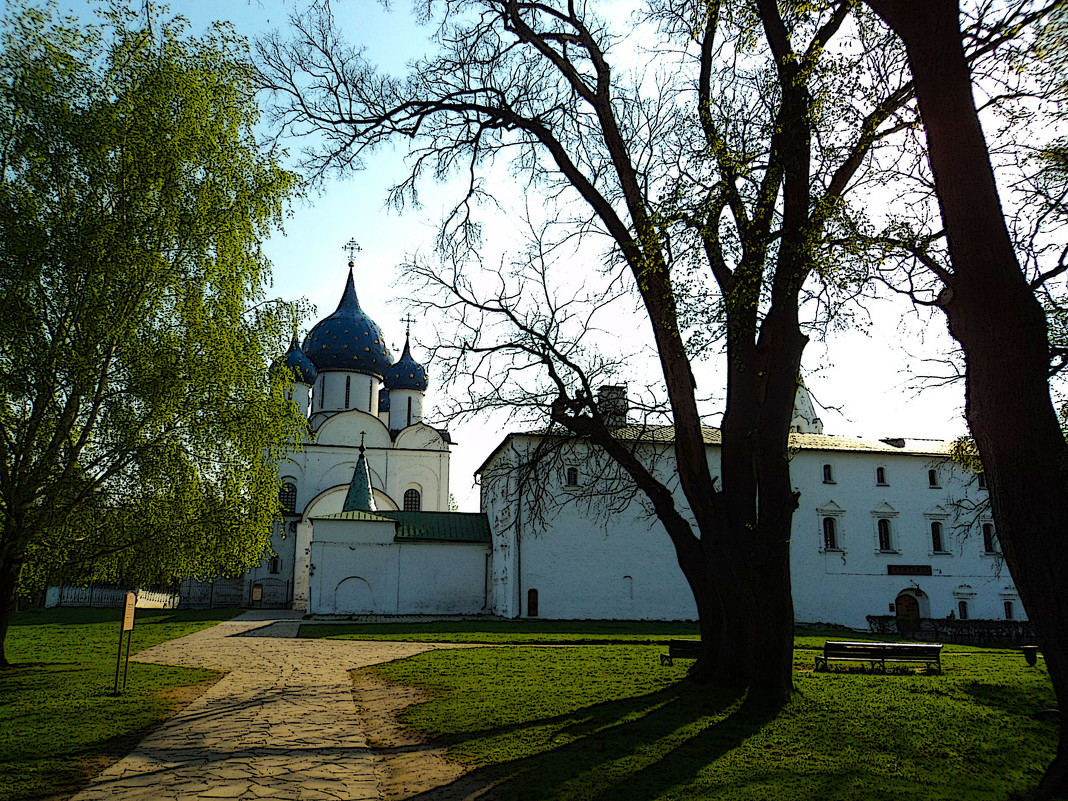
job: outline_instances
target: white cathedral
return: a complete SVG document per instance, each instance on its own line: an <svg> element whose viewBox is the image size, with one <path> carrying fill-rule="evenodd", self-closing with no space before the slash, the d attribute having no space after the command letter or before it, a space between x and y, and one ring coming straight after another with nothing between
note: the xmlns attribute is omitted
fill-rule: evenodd
<svg viewBox="0 0 1068 801"><path fill-rule="evenodd" d="M461 513L448 510L450 436L422 421L427 374L406 343L396 362L378 326L359 305L351 269L336 311L315 325L301 344L294 340L284 359L294 377L290 395L308 417L312 439L279 464L280 498L286 513L272 540L272 554L243 577L243 592L251 604L291 606L310 615L488 615L561 619L693 619L697 611L667 535L639 497L617 499L609 511L587 501L601 474L602 456L581 440L557 449L537 488L524 489L517 480L518 468L545 439L536 432L507 432L476 472L481 480L481 513ZM793 522L792 577L797 620L866 628L869 614L914 619L1024 619L1024 610L1000 555L981 477L965 472L948 459L949 442L894 439L871 441L824 434L806 390L799 388L791 437L791 472L801 500ZM633 438L668 479L673 448L670 428L639 427L629 420L625 387L602 387L599 399L615 416L620 436ZM718 429L704 430L710 468L716 476L720 457ZM538 515L530 515L534 491L542 494Z"/></svg>

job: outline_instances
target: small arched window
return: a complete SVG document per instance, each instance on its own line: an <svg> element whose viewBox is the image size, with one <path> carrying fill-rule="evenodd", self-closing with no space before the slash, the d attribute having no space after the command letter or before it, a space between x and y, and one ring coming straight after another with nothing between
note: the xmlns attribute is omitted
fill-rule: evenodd
<svg viewBox="0 0 1068 801"><path fill-rule="evenodd" d="M942 523L938 521L931 521L931 533L932 551L941 553L945 551L944 545L943 528Z"/></svg>
<svg viewBox="0 0 1068 801"><path fill-rule="evenodd" d="M292 482L285 482L281 484L279 491L279 499L283 512L290 513L295 513L297 494L297 488Z"/></svg>
<svg viewBox="0 0 1068 801"><path fill-rule="evenodd" d="M1004 614L1006 620L1014 620L1014 605L1012 600L1004 600Z"/></svg>
<svg viewBox="0 0 1068 801"><path fill-rule="evenodd" d="M940 487L939 479L937 470L933 469L929 469L928 471L929 487L936 488Z"/></svg>
<svg viewBox="0 0 1068 801"><path fill-rule="evenodd" d="M571 487L577 487L579 484L579 472L577 467L571 466L566 468L565 477L566 486Z"/></svg>
<svg viewBox="0 0 1068 801"><path fill-rule="evenodd" d="M886 475L886 468L881 466L876 468L876 479L877 485L883 486L887 486Z"/></svg>
<svg viewBox="0 0 1068 801"><path fill-rule="evenodd" d="M994 527L992 523L982 523L983 547L984 553L996 553L996 539L994 531Z"/></svg>
<svg viewBox="0 0 1068 801"><path fill-rule="evenodd" d="M893 550L893 546L890 520L886 518L879 518L877 523L878 539L878 546L880 551L888 552Z"/></svg>
<svg viewBox="0 0 1068 801"><path fill-rule="evenodd" d="M987 482L986 478L985 473L977 473L977 480L978 488L983 490L987 489Z"/></svg>
<svg viewBox="0 0 1068 801"><path fill-rule="evenodd" d="M527 597L527 615L530 617L539 617L539 605L538 590L533 588L528 590Z"/></svg>
<svg viewBox="0 0 1068 801"><path fill-rule="evenodd" d="M403 511L421 511L421 499L420 492L416 489L409 489L405 491L403 498Z"/></svg>
<svg viewBox="0 0 1068 801"><path fill-rule="evenodd" d="M412 406L413 400L410 396L407 399L407 425L411 427L412 421Z"/></svg>
<svg viewBox="0 0 1068 801"><path fill-rule="evenodd" d="M345 409L349 409L350 400L351 376L346 376L345 383L345 388L344 405Z"/></svg>
<svg viewBox="0 0 1068 801"><path fill-rule="evenodd" d="M832 465L828 464L824 464L822 467L823 483L830 484L834 484Z"/></svg>
<svg viewBox="0 0 1068 801"><path fill-rule="evenodd" d="M272 574L279 574L281 571L281 560L279 556L274 556L270 559L269 566L269 572Z"/></svg>
<svg viewBox="0 0 1068 801"><path fill-rule="evenodd" d="M964 600L959 600L957 605L958 619L965 620L969 619L969 613L968 602Z"/></svg>
<svg viewBox="0 0 1068 801"><path fill-rule="evenodd" d="M832 517L824 517L822 523L824 546L825 550L837 550L838 546L836 520Z"/></svg>

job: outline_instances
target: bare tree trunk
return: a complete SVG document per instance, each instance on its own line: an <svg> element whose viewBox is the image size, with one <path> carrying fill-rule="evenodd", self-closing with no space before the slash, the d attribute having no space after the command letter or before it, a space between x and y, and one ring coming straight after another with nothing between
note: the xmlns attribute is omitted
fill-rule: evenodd
<svg viewBox="0 0 1068 801"><path fill-rule="evenodd" d="M940 0L914 4L867 0L905 42L927 138L929 157L949 244L953 270L940 299L952 333L966 358L966 416L988 479L993 517L1007 564L1037 634L1062 715L1057 756L1043 778L1040 788L1057 796L1068 795L1068 598L1063 588L1068 569L1068 449L1049 393L1049 346L1044 313L1020 267L1006 227L987 148L973 100L971 78L963 50L957 3Z"/></svg>
<svg viewBox="0 0 1068 801"><path fill-rule="evenodd" d="M6 656L6 639L15 605L17 582L21 566L5 556L0 564L0 669L6 668L10 666Z"/></svg>

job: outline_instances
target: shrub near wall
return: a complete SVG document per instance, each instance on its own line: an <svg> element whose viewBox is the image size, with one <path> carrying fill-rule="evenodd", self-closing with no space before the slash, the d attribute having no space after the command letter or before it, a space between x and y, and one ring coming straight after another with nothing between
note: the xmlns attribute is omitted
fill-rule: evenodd
<svg viewBox="0 0 1068 801"><path fill-rule="evenodd" d="M897 636L943 642L982 646L999 645L1023 645L1034 644L1034 633L1032 625L1025 621L982 619L921 619L916 630L900 631L897 616L882 616L868 615L867 620L871 631L875 634L887 636Z"/></svg>

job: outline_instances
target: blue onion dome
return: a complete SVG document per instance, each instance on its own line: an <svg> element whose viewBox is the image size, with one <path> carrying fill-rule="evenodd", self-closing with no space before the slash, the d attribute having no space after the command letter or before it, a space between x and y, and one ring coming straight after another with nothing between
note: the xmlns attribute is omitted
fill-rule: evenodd
<svg viewBox="0 0 1068 801"><path fill-rule="evenodd" d="M385 372L385 383L388 390L410 390L425 392L428 386L428 382L425 369L411 356L409 339L407 335L404 350L400 359Z"/></svg>
<svg viewBox="0 0 1068 801"><path fill-rule="evenodd" d="M315 382L317 371L315 366L302 351L295 334L284 358L284 364L292 370L295 381L309 386Z"/></svg>
<svg viewBox="0 0 1068 801"><path fill-rule="evenodd" d="M351 269L345 289L337 310L314 326L306 337L303 347L304 352L319 371L344 370L358 371L383 378L385 370L393 363L393 357L378 326L360 307L354 286Z"/></svg>

